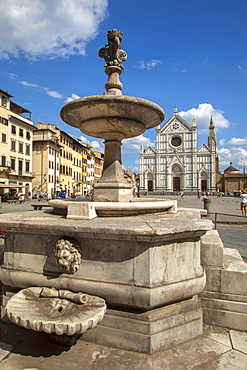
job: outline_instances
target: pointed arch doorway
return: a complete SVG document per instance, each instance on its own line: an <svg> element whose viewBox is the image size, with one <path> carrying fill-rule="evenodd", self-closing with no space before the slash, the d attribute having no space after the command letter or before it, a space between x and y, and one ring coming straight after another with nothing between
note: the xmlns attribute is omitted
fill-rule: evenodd
<svg viewBox="0 0 247 370"><path fill-rule="evenodd" d="M149 172L147 174L147 190L149 191L153 191L154 189L154 178L153 173Z"/></svg>
<svg viewBox="0 0 247 370"><path fill-rule="evenodd" d="M206 171L205 170L201 172L201 191L207 191L208 189L208 175Z"/></svg>
<svg viewBox="0 0 247 370"><path fill-rule="evenodd" d="M207 180L201 180L201 189L202 191L206 191L207 189Z"/></svg>
<svg viewBox="0 0 247 370"><path fill-rule="evenodd" d="M153 180L148 180L148 191L153 191Z"/></svg>
<svg viewBox="0 0 247 370"><path fill-rule="evenodd" d="M173 191L180 191L180 177L173 177Z"/></svg>
<svg viewBox="0 0 247 370"><path fill-rule="evenodd" d="M182 187L181 181L182 177L182 170L179 164L174 164L172 168L172 181L173 191L180 191Z"/></svg>

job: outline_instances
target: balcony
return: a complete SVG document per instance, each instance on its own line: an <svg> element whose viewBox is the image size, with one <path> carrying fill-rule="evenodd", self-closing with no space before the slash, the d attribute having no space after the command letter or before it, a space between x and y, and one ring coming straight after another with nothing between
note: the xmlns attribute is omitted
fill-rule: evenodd
<svg viewBox="0 0 247 370"><path fill-rule="evenodd" d="M9 166L0 166L0 173L4 174L3 173L9 174L11 171L11 167Z"/></svg>

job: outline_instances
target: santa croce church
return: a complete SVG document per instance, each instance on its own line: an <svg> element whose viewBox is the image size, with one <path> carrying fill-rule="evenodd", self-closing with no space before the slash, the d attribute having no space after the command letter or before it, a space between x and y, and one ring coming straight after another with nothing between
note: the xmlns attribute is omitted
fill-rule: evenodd
<svg viewBox="0 0 247 370"><path fill-rule="evenodd" d="M146 149L141 145L140 152L140 191L158 191L165 192L182 191L186 192L209 191L216 191L216 175L219 167L216 149L216 138L214 130L214 125L212 117L209 123L209 133L207 145L203 143L198 149L197 146L197 128L195 119L194 118L191 125L183 119L178 113L175 106L173 116L161 127L157 125L156 134L156 151L150 147Z"/></svg>

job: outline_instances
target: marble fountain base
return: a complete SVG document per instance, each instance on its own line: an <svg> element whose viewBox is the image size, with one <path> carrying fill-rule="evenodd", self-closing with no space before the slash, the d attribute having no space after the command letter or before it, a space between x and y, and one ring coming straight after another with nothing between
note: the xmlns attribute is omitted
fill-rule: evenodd
<svg viewBox="0 0 247 370"><path fill-rule="evenodd" d="M61 215L56 215L49 211L26 212L21 214L6 214L1 216L0 227L6 235L2 266L0 270L0 278L3 284L2 318L6 319L5 308L9 298L20 289L31 287L50 287L89 294L103 298L107 305L105 317L96 327L84 333L81 339L110 346L147 353L151 353L172 347L202 334L202 315L201 304L198 296L204 288L206 281L204 270L200 261L200 239L208 230L212 229L212 222L206 219L201 219L199 210L188 209L174 213L163 212L159 213L126 217L98 217L86 220L67 219ZM80 255L80 263L76 268L65 271L56 254L57 243L62 240L69 241Z"/></svg>

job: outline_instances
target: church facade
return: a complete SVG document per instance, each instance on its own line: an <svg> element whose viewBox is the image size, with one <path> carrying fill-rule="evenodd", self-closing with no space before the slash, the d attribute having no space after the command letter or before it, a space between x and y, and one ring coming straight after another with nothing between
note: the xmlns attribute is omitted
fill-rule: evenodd
<svg viewBox="0 0 247 370"><path fill-rule="evenodd" d="M140 152L140 191L156 191L167 192L182 191L186 192L209 191L211 192L216 190L216 174L218 170L218 162L216 150L216 138L214 130L214 125L212 116L209 125L209 129L208 144L203 144L197 149L197 128L195 119L194 118L191 125L178 115L177 108L174 108L174 113L166 123L162 127L158 126L156 130L156 149L149 147L146 149L141 145Z"/></svg>

